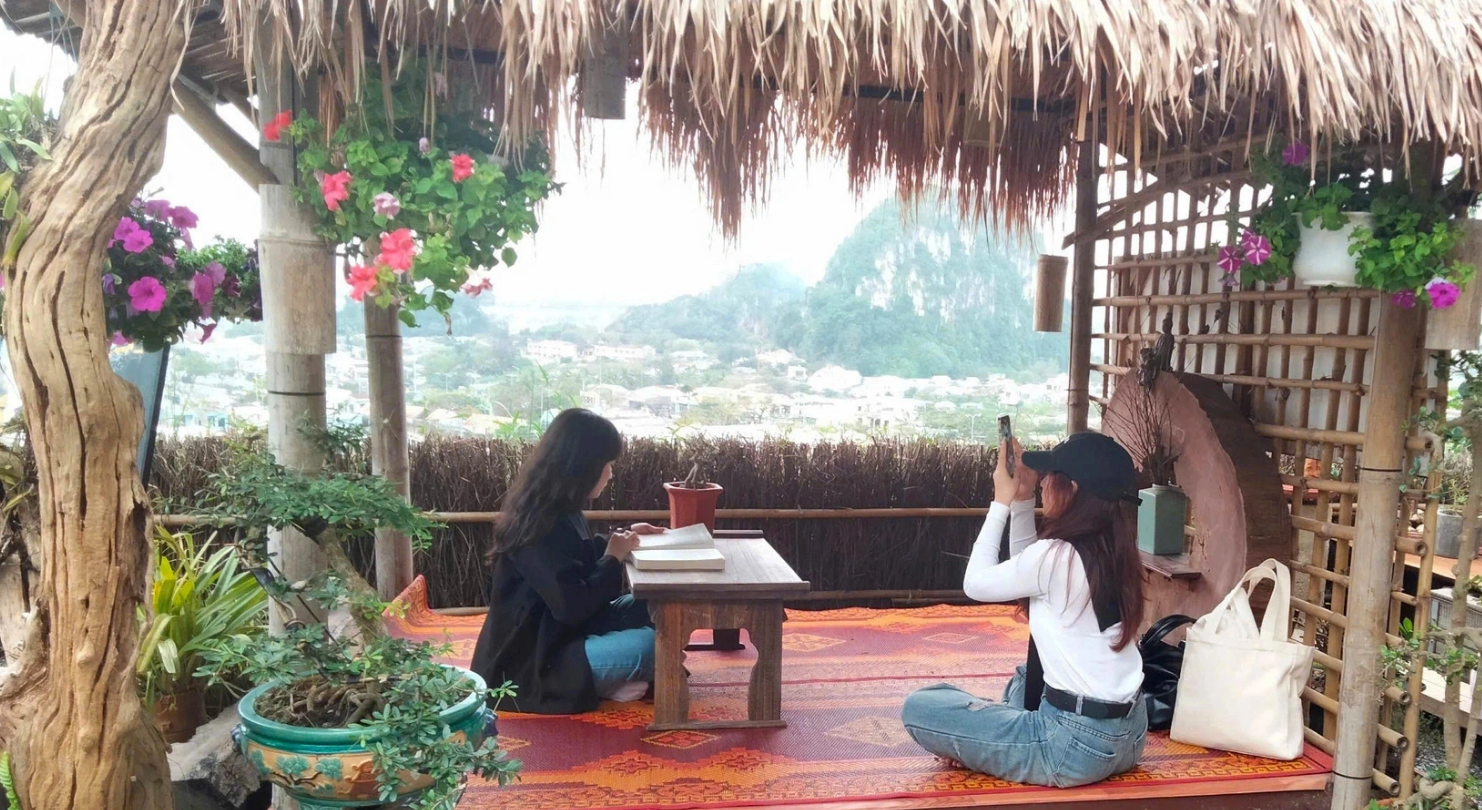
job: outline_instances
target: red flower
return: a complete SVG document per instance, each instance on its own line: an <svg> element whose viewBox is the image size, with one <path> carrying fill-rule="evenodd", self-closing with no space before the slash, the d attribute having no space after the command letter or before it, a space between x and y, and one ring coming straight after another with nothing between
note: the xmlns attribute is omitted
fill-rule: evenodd
<svg viewBox="0 0 1482 810"><path fill-rule="evenodd" d="M292 124L292 115L291 111L281 111L272 120L263 126L263 134L266 141L273 142L277 142L281 140L283 130Z"/></svg>
<svg viewBox="0 0 1482 810"><path fill-rule="evenodd" d="M380 244L381 251L378 259L379 263L397 272L402 273L409 271L417 251L411 230L407 228L402 228L391 232L382 234Z"/></svg>
<svg viewBox="0 0 1482 810"><path fill-rule="evenodd" d="M452 169L452 179L456 182L461 182L471 177L474 173L474 162L473 158L466 154L457 154L451 157Z"/></svg>
<svg viewBox="0 0 1482 810"><path fill-rule="evenodd" d="M331 211L338 211L340 203L348 198L348 188L353 176L347 171L341 171L334 174L327 174L320 180L321 190L326 207Z"/></svg>
<svg viewBox="0 0 1482 810"><path fill-rule="evenodd" d="M351 298L357 302L362 301L366 293L374 293L377 283L377 271L371 267L356 264L349 269L349 280L352 288Z"/></svg>

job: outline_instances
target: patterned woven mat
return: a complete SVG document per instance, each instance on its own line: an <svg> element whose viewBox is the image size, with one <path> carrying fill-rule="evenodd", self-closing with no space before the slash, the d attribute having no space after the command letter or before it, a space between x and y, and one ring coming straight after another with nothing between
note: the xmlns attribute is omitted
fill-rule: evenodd
<svg viewBox="0 0 1482 810"><path fill-rule="evenodd" d="M850 609L819 612L789 611L784 631L784 729L650 732L651 703L604 704L598 711L576 716L500 715L500 742L525 765L519 783L504 788L475 782L459 807L468 810L673 810L854 800L975 796L974 804L989 804L995 794L1019 796L1051 789L1015 784L956 768L916 747L898 720L903 697L921 686L947 681L984 696L996 697L1023 656L1028 629L1008 605L891 610ZM1295 762L1279 762L1183 745L1153 734L1140 767L1094 787L1098 798L1115 798L1117 790L1167 786L1175 796L1181 784L1327 773L1331 762L1315 749ZM744 719L751 652L690 652L692 716L697 719ZM387 616L392 633L405 638L452 643L449 663L467 664L484 617L449 617L427 609L421 577L402 595L403 617ZM1075 790L1055 792L1060 801L1075 801Z"/></svg>

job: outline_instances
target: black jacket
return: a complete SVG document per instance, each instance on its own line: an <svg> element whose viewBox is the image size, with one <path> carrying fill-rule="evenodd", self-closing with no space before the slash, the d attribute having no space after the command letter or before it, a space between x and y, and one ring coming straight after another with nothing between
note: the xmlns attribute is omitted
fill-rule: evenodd
<svg viewBox="0 0 1482 810"><path fill-rule="evenodd" d="M514 711L550 714L570 714L594 710L599 704L584 646L588 626L599 620L624 589L623 564L604 554L606 538L593 536L583 515L576 514L560 517L546 536L496 559L488 593L489 611L474 652L472 666L492 687L512 680L518 694L503 707Z"/></svg>

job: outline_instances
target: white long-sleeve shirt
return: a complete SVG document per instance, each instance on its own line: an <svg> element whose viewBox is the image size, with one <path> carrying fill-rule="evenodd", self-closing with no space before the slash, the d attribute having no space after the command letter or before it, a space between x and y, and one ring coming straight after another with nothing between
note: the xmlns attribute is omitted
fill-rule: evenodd
<svg viewBox="0 0 1482 810"><path fill-rule="evenodd" d="M1117 703L1128 702L1135 698L1142 685L1142 660L1135 644L1129 644L1120 651L1111 649L1121 634L1121 623L1101 631L1091 601L1089 584L1079 555L1071 545L1057 539L1038 540L1032 501L1019 501L1008 507L994 502L972 550L964 581L965 595L979 602L1010 602L1026 598L1030 600L1029 623L1043 665L1045 682L1055 688L1094 699ZM999 549L1005 521L1009 521L1010 559L999 560Z"/></svg>

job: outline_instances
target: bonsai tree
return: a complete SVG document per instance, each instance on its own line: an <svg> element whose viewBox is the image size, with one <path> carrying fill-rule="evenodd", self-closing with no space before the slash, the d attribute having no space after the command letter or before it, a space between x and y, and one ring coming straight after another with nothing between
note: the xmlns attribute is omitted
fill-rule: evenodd
<svg viewBox="0 0 1482 810"><path fill-rule="evenodd" d="M223 526L237 529L236 549L287 620L282 636L238 635L208 645L200 673L216 681L238 673L261 688L248 695L254 717L302 729L348 729L370 755L381 801L407 800L412 810L447 810L453 806L468 772L507 783L520 766L498 749L496 736L450 729L446 717L451 709L513 694L508 683L489 690L466 671L436 663L450 648L390 637L381 617L388 608L350 564L344 544L384 527L403 532L424 550L436 524L401 498L385 479L342 470L310 477L276 466L263 451L259 437L233 443L229 465L213 477L214 491L209 508ZM343 779L338 758L331 768L323 756L312 772L305 757L282 757L270 764L248 744L249 758L272 782L305 794L325 797ZM280 574L266 546L269 530L296 527L320 546L331 567L305 580L291 583ZM319 439L326 451L360 448L365 438L358 427L333 426ZM318 616L344 611L353 621L336 632Z"/></svg>

